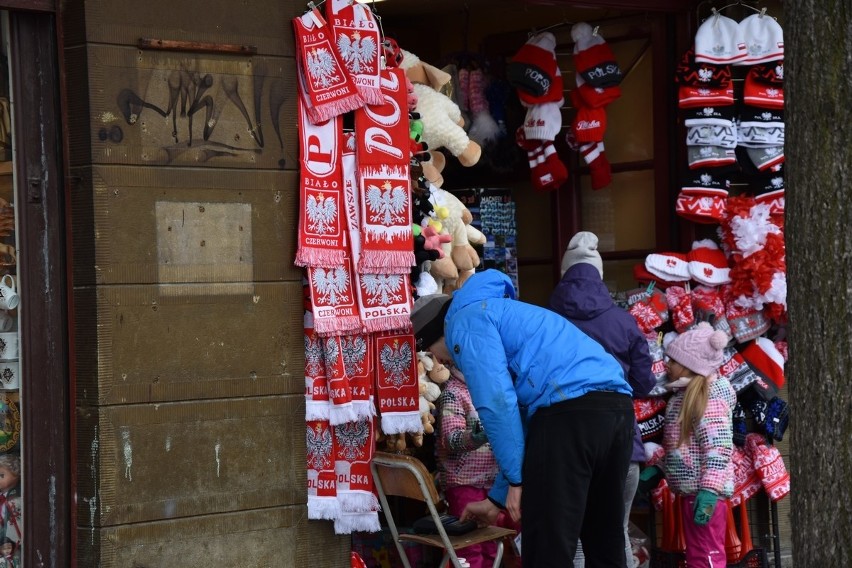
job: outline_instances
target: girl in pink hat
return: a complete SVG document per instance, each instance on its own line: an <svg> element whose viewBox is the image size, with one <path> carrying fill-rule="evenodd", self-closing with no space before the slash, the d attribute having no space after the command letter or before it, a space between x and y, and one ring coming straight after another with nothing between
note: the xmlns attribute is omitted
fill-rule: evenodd
<svg viewBox="0 0 852 568"><path fill-rule="evenodd" d="M646 468L640 476L640 490L650 491L664 475L671 490L681 496L687 565L691 568L720 568L726 566L725 535L728 499L733 494L732 431L732 411L736 403L736 395L728 380L716 374L723 359L723 349L730 338L723 332L714 330L710 324L703 322L675 338L666 348L669 386L674 392L667 406L663 445L666 453L658 464Z"/></svg>

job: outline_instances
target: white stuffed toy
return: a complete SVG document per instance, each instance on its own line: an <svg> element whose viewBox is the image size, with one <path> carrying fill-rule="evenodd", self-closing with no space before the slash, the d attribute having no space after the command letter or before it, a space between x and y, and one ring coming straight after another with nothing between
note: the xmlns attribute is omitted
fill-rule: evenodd
<svg viewBox="0 0 852 568"><path fill-rule="evenodd" d="M463 127L464 122L459 108L450 98L440 92L441 88L449 82L451 78L449 74L421 61L416 55L404 50L400 50L403 56L400 66L413 84L417 100L416 112L420 114L423 125L422 141L433 151L443 147L456 157L463 166L468 167L475 165L481 157L481 147L469 138Z"/></svg>

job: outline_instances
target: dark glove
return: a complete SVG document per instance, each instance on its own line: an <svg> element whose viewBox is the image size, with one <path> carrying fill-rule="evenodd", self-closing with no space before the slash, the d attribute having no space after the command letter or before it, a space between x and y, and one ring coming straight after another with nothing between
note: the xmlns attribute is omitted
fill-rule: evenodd
<svg viewBox="0 0 852 568"><path fill-rule="evenodd" d="M471 439L478 447L488 442L488 439L482 426L481 422L478 418L473 425Z"/></svg>
<svg viewBox="0 0 852 568"><path fill-rule="evenodd" d="M663 471L657 466L648 466L640 474L637 492L642 495L646 495L648 494L657 487L663 477Z"/></svg>
<svg viewBox="0 0 852 568"><path fill-rule="evenodd" d="M702 526L706 525L712 517L719 496L711 490L701 489L697 494L694 505L694 521L697 525Z"/></svg>

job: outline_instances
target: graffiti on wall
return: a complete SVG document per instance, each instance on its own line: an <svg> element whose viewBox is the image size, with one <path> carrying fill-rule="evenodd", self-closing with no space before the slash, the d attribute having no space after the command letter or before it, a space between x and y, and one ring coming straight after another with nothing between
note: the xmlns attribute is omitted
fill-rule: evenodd
<svg viewBox="0 0 852 568"><path fill-rule="evenodd" d="M121 86L115 98L116 112L110 125L101 125L97 136L102 142L141 146L141 161L168 164L202 164L212 160L238 162L258 162L264 153L275 152L278 167L285 168L285 145L282 120L286 122L283 110L290 95L285 87L285 77L271 75L263 63L243 60L238 63L186 58L169 67L161 65L136 69L137 75L127 82L138 86ZM267 162L274 157L266 155L263 161ZM176 63L172 57L167 62Z"/></svg>

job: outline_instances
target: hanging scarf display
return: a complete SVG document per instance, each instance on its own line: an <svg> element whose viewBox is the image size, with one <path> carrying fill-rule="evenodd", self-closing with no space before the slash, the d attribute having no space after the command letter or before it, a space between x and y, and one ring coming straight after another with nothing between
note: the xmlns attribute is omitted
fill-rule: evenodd
<svg viewBox="0 0 852 568"><path fill-rule="evenodd" d="M373 395L372 337L367 334L346 335L340 338L341 349L346 373L351 391L352 407L358 419L373 418L375 414Z"/></svg>
<svg viewBox="0 0 852 568"><path fill-rule="evenodd" d="M297 72L300 89L311 122L318 124L363 106L364 102L346 68L340 60L337 49L332 44L332 30L315 8L293 20L296 49Z"/></svg>
<svg viewBox="0 0 852 568"><path fill-rule="evenodd" d="M304 317L305 379L306 420L328 420L330 404L325 365L324 347L322 341L313 328L313 315L308 310Z"/></svg>
<svg viewBox="0 0 852 568"><path fill-rule="evenodd" d="M299 97L298 110L300 125L300 199L299 236L295 264L299 266L340 266L343 262L345 247L343 231L342 194L342 170L340 157L341 119L336 118L315 126L308 118L304 104Z"/></svg>
<svg viewBox="0 0 852 568"><path fill-rule="evenodd" d="M423 431L419 411L419 393L416 364L414 336L411 331L392 331L375 334L376 395L378 400L378 408L381 418L381 430L386 434L413 433Z"/></svg>
<svg viewBox="0 0 852 568"><path fill-rule="evenodd" d="M352 390L346 372L341 339L338 335L324 339L324 346L325 362L328 384L329 396L331 403L329 418L331 425L338 425L356 420L357 418L352 402Z"/></svg>
<svg viewBox="0 0 852 568"><path fill-rule="evenodd" d="M347 257L342 265L330 268L308 267L308 276L313 309L314 325L318 334L324 335L357 331L361 329L361 323L356 300L355 283L352 273L351 260Z"/></svg>
<svg viewBox="0 0 852 568"><path fill-rule="evenodd" d="M366 5L348 0L326 0L326 17L330 26L333 44L337 49L338 55L352 79L361 98L369 105L381 105L383 101L379 83L380 79L380 53L381 39L378 25L371 10Z"/></svg>
<svg viewBox="0 0 852 568"><path fill-rule="evenodd" d="M361 531L365 530L378 531L379 527L372 528L373 518L378 523L378 515L368 515L379 511L379 504L373 489L373 482L370 465L375 444L373 418L366 418L333 427L333 440L337 494L342 513L335 524L335 531L339 534L348 534L354 530ZM356 515L346 515L346 513L356 513ZM364 522L371 526L365 527Z"/></svg>
<svg viewBox="0 0 852 568"><path fill-rule="evenodd" d="M366 106L355 111L355 122L357 145L357 174L360 192L361 218L361 257L357 269L359 273L407 274L415 263L412 228L410 165L409 151L410 139L405 76L401 68L384 69L381 74L381 86L385 101L383 105Z"/></svg>
<svg viewBox="0 0 852 568"><path fill-rule="evenodd" d="M335 470L335 465L332 453L333 449L332 429L327 421L317 420L307 420L306 425L307 471L308 496L307 503L309 519L334 519L339 516L340 504L337 498Z"/></svg>

